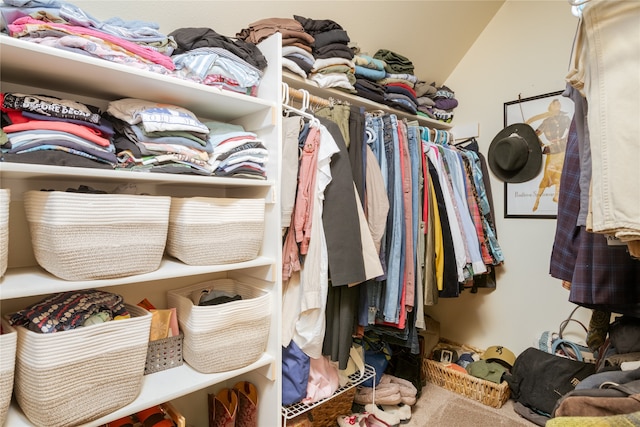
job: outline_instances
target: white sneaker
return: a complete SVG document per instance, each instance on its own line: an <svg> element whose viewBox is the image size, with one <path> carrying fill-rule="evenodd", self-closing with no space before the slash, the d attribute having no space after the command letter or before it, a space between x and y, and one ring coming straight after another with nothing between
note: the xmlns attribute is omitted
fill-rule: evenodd
<svg viewBox="0 0 640 427"><path fill-rule="evenodd" d="M380 409L377 405L373 404L366 404L365 407L365 411L374 414L377 418L391 426L395 426L399 424L401 420L397 414Z"/></svg>
<svg viewBox="0 0 640 427"><path fill-rule="evenodd" d="M412 414L411 407L412 406L404 404L405 405L381 405L384 412L396 415L400 421L405 421L410 419Z"/></svg>

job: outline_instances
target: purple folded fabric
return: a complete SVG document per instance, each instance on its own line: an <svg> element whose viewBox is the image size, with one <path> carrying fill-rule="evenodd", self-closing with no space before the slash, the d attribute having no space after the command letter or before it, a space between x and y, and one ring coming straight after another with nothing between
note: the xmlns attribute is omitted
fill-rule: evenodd
<svg viewBox="0 0 640 427"><path fill-rule="evenodd" d="M443 98L439 99L435 99L435 107L442 110L451 110L457 107L458 105L458 101L454 98Z"/></svg>

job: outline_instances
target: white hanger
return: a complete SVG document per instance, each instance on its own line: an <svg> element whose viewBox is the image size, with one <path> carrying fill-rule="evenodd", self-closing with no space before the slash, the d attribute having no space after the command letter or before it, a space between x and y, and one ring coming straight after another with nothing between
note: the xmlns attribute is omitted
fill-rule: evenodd
<svg viewBox="0 0 640 427"><path fill-rule="evenodd" d="M568 2L571 6L571 11L573 15L579 18L581 18L582 14L582 9L584 8L585 4L589 2L591 0L567 0Z"/></svg>
<svg viewBox="0 0 640 427"><path fill-rule="evenodd" d="M282 100L283 98L282 106L285 111L294 113L306 118L309 119L311 127L319 127L320 123L319 119L312 114L306 111L309 106L309 100L310 96L309 92L303 89L298 90L303 94L302 105L302 109L296 108L290 105L289 87L287 83L282 82L283 95Z"/></svg>

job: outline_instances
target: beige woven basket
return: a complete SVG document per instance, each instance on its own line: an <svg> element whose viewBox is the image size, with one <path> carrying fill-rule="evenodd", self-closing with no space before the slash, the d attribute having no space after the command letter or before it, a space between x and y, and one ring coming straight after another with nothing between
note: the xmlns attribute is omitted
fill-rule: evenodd
<svg viewBox="0 0 640 427"><path fill-rule="evenodd" d="M0 189L0 277L4 276L8 263L8 252L9 230L9 217L10 195L10 189Z"/></svg>
<svg viewBox="0 0 640 427"><path fill-rule="evenodd" d="M192 198L172 198L167 241L167 253L190 265L213 265L247 261L257 257L263 242L264 231L265 203L264 199L247 199L194 197Z"/></svg>
<svg viewBox="0 0 640 427"><path fill-rule="evenodd" d="M177 290L168 291L168 305L177 309L179 324L184 335L183 350L183 360L196 370L205 373L217 373L241 368L258 360L266 349L270 326L271 308L271 298L268 292L232 279L219 279L201 283ZM197 306L191 301L192 294L203 289L211 289L240 295L243 299L212 306Z"/></svg>
<svg viewBox="0 0 640 427"><path fill-rule="evenodd" d="M35 258L42 267L59 278L70 280L90 280L122 277L154 271L160 266L166 242L170 204L170 197L121 194L95 194L89 193L30 191L24 194L25 209L30 229Z"/></svg>
<svg viewBox="0 0 640 427"><path fill-rule="evenodd" d="M448 368L446 364L425 357L423 360L422 372L425 379L434 384L494 408L500 408L510 399L510 389L506 381L499 384ZM484 351L475 347L467 345L461 345L449 340L442 338L440 342L460 347L474 352L481 355Z"/></svg>
<svg viewBox="0 0 640 427"><path fill-rule="evenodd" d="M0 426L4 425L7 415L12 395L14 380L15 360L17 341L17 334L14 328L10 326L8 322L1 318L3 332L0 336Z"/></svg>
<svg viewBox="0 0 640 427"><path fill-rule="evenodd" d="M151 313L137 306L127 305L131 318L111 321L96 325L61 332L47 333L37 333L20 326L16 327L18 335L14 390L17 401L27 418L35 425L51 427L76 425L88 422L106 415L132 402L139 394L142 384L151 324Z"/></svg>

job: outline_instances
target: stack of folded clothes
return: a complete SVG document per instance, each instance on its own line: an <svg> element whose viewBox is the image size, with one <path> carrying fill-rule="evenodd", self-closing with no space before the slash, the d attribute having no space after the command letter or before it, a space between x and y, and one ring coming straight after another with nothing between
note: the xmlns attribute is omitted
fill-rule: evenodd
<svg viewBox="0 0 640 427"><path fill-rule="evenodd" d="M418 80L414 86L414 89L416 93L416 97L418 105L418 115L425 115L429 116L431 110L435 105L435 96L437 89L435 83L429 84L422 80Z"/></svg>
<svg viewBox="0 0 640 427"><path fill-rule="evenodd" d="M8 92L0 94L0 110L2 114L2 126L0 144L2 161L113 169L117 164L115 148L110 139L114 132L112 125L102 117L99 108L71 100L48 96Z"/></svg>
<svg viewBox="0 0 640 427"><path fill-rule="evenodd" d="M321 88L334 88L353 93L357 93L354 87L355 79L355 66L353 62L354 55L349 45L350 39L346 31L337 23L331 20L317 20L294 15L295 20L301 24L306 32L314 38L313 51L314 63L308 78L316 83Z"/></svg>
<svg viewBox="0 0 640 427"><path fill-rule="evenodd" d="M435 82L428 84L423 81L418 81L415 86L418 104L418 115L422 115L437 120L449 123L453 120L454 110L458 105L458 101L455 97L455 92L446 86L437 87Z"/></svg>
<svg viewBox="0 0 640 427"><path fill-rule="evenodd" d="M172 58L176 68L174 74L183 79L195 81L199 83L253 96L257 96L257 90L267 64L266 60L259 49L254 44L239 40L235 40L219 34L210 28L181 28L169 33L178 45Z"/></svg>
<svg viewBox="0 0 640 427"><path fill-rule="evenodd" d="M434 97L435 104L431 112L436 119L445 122L451 122L453 118L453 110L458 106L458 102L453 91L446 86L443 85L438 88Z"/></svg>
<svg viewBox="0 0 640 427"><path fill-rule="evenodd" d="M101 22L78 7L66 2L26 2L19 0L5 0L0 5L0 9L7 32L10 36L23 39L30 42L76 52L81 54L163 74L171 74L175 67L170 57L175 47L175 42L168 36L157 31L159 27L156 23L136 21L136 26L116 18Z"/></svg>
<svg viewBox="0 0 640 427"><path fill-rule="evenodd" d="M383 104L385 103L385 90L383 85L377 82L386 77L385 64L383 61L362 53L358 53L354 57L353 61L355 66L355 73L356 81L354 85L358 96Z"/></svg>
<svg viewBox="0 0 640 427"><path fill-rule="evenodd" d="M390 106L407 112L412 114L416 114L418 105L416 93L414 87L418 80L414 73L414 66L411 60L400 54L387 49L380 49L374 54L374 58L384 62L385 66L385 77L377 81L379 84L383 85L385 90L384 103Z"/></svg>
<svg viewBox="0 0 640 427"><path fill-rule="evenodd" d="M242 126L223 122L210 121L204 123L209 129L208 143L214 148L209 160L209 165L215 176L228 176L259 179L266 179L266 165L268 158L268 152L262 140L254 133L245 130Z"/></svg>
<svg viewBox="0 0 640 427"><path fill-rule="evenodd" d="M200 83L254 96L268 62L256 45L221 35L209 28L180 28L169 34L160 33L158 23L138 21L126 22L119 18L111 18L103 21L97 19L78 7L66 2L7 0L0 3L0 11L4 31L12 37L77 53L87 56Z"/></svg>
<svg viewBox="0 0 640 427"><path fill-rule="evenodd" d="M242 29L236 36L239 40L254 44L257 44L277 32L281 34L282 38L282 59L283 67L305 79L312 70L314 59L312 52L313 46L315 40L313 36L305 31L301 23L292 18L265 18L249 24L247 28Z"/></svg>
<svg viewBox="0 0 640 427"><path fill-rule="evenodd" d="M112 123L116 132L113 138L121 168L154 172L201 174L211 176L212 170L208 163L209 155L214 150L208 140L209 128L204 124L190 111L182 107L131 98L124 98L109 102L106 115Z"/></svg>

